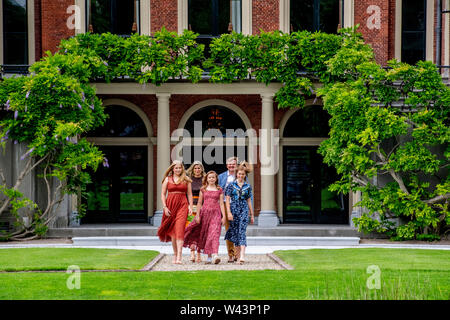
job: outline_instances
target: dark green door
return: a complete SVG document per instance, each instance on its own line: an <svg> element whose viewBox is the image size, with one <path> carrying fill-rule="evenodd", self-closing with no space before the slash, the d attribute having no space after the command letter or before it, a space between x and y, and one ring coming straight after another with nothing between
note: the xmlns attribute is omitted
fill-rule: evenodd
<svg viewBox="0 0 450 320"><path fill-rule="evenodd" d="M347 224L349 215L348 204L348 197L342 195L328 190L329 185L338 179L336 171L323 163L322 158L317 152L317 147L292 147L290 146L283 149L283 162L284 167L283 182L284 197L283 202L283 219L284 223L336 224Z"/></svg>
<svg viewBox="0 0 450 320"><path fill-rule="evenodd" d="M88 185L87 214L82 220L82 223L134 222L145 222L147 218L147 147L130 147L100 147L105 156L108 160L108 165L104 166L100 165L98 169L95 173L91 173L92 179L92 183Z"/></svg>

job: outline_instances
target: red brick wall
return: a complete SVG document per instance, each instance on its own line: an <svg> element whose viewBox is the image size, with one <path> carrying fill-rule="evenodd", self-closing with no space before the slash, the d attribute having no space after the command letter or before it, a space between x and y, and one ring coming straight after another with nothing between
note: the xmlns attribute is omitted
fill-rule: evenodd
<svg viewBox="0 0 450 320"><path fill-rule="evenodd" d="M42 50L41 35L42 31L41 30L42 26L41 21L41 2L39 1L35 1L34 4L34 10L35 14L34 18L35 32L35 57L36 61L39 61L42 56Z"/></svg>
<svg viewBox="0 0 450 320"><path fill-rule="evenodd" d="M449 55L450 53L450 48L446 47L445 42L445 35L446 35L450 33L450 30L446 29L445 26L446 26L445 23L446 19L449 19L450 13L447 13L442 15L442 41L441 39L442 47L442 65L445 65L445 61L446 51ZM443 5L443 10L447 8L445 7L447 6ZM442 72L445 72L445 69L443 69ZM450 72L449 68L448 71L446 72ZM450 8L447 9L450 10Z"/></svg>
<svg viewBox="0 0 450 320"><path fill-rule="evenodd" d="M48 50L54 53L57 49L57 47L62 39L65 39L75 35L75 30L70 30L67 26L67 19L71 16L66 11L68 7L74 4L74 0L41 0L41 20L42 26L41 39L42 53Z"/></svg>
<svg viewBox="0 0 450 320"><path fill-rule="evenodd" d="M151 0L151 32L159 31L163 26L168 30L177 32L178 24L177 0Z"/></svg>
<svg viewBox="0 0 450 320"><path fill-rule="evenodd" d="M389 25L389 37L388 41L389 45L388 50L388 60L395 58L395 25L396 21L395 17L396 11L396 0L389 0L389 9L388 13Z"/></svg>
<svg viewBox="0 0 450 320"><path fill-rule="evenodd" d="M355 1L354 7L355 21L355 25L360 24L359 32L361 32L366 42L371 45L375 53L375 58L377 62L383 65L386 65L386 63L392 55L389 51L390 46L389 39L393 37L392 33L395 27L389 26L393 19L392 18L393 10L395 10L395 2L388 0L366 0L362 1ZM374 14L373 12L367 13L367 10L370 5L377 5L381 10L381 21L379 29L375 28L371 29L368 28L368 19ZM394 5L394 9L392 9L392 5Z"/></svg>
<svg viewBox="0 0 450 320"><path fill-rule="evenodd" d="M279 30L279 0L252 0L252 34L259 34L261 29L266 32L270 31Z"/></svg>
<svg viewBox="0 0 450 320"><path fill-rule="evenodd" d="M444 46L444 40L443 35L446 33L442 32L441 35L441 40L440 38L441 46L441 59L440 61L436 61L437 46L437 41L436 43L437 37L436 31L437 25L438 5L437 0L435 0L434 9L435 7L434 14L434 23L433 28L434 32L433 39L433 61L434 61L436 65L443 65L444 59L443 61L444 55L444 51L442 51L442 50ZM442 31L444 31L444 23L445 15L441 16L442 27ZM445 4L444 2L446 1L441 1L441 5L443 9Z"/></svg>

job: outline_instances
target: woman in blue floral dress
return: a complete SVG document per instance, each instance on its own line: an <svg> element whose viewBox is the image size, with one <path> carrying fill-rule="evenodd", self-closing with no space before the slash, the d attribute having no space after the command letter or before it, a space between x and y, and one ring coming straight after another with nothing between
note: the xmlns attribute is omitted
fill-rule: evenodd
<svg viewBox="0 0 450 320"><path fill-rule="evenodd" d="M236 180L228 185L225 191L228 219L230 222L230 226L225 235L225 240L228 240L234 243L236 250L237 263L242 264L245 262L245 249L247 245L246 238L246 231L249 221L252 225L254 222L254 214L251 200L252 192L251 186L245 181L248 173L252 170L251 166L246 162L242 162L239 166L236 172Z"/></svg>

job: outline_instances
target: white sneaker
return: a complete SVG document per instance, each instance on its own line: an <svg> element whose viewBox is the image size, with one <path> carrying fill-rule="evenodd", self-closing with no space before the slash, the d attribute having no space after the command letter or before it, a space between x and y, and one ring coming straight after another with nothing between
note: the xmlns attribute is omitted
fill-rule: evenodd
<svg viewBox="0 0 450 320"><path fill-rule="evenodd" d="M214 265L215 264L219 264L221 260L216 254L213 258Z"/></svg>
<svg viewBox="0 0 450 320"><path fill-rule="evenodd" d="M210 257L208 257L205 263L206 264L211 264L212 262L212 258Z"/></svg>

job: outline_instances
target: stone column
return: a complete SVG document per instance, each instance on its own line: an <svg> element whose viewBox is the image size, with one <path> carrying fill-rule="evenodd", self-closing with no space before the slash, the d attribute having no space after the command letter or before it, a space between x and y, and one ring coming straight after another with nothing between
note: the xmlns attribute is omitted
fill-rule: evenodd
<svg viewBox="0 0 450 320"><path fill-rule="evenodd" d="M156 197L157 201L156 210L153 219L153 226L160 226L162 218L162 203L160 198L161 192L161 183L164 174L170 163L170 107L169 103L170 95L169 93L160 93L156 94L158 101L157 136L157 171L156 178L157 176L156 184L157 188Z"/></svg>
<svg viewBox="0 0 450 320"><path fill-rule="evenodd" d="M278 218L275 207L274 177L279 164L274 162L279 160L274 151L279 148L274 148L274 141L272 141L272 132L274 120L273 111L273 94L261 94L262 102L262 112L260 138L260 151L261 173L261 210L258 219L258 227L274 227L278 225Z"/></svg>

